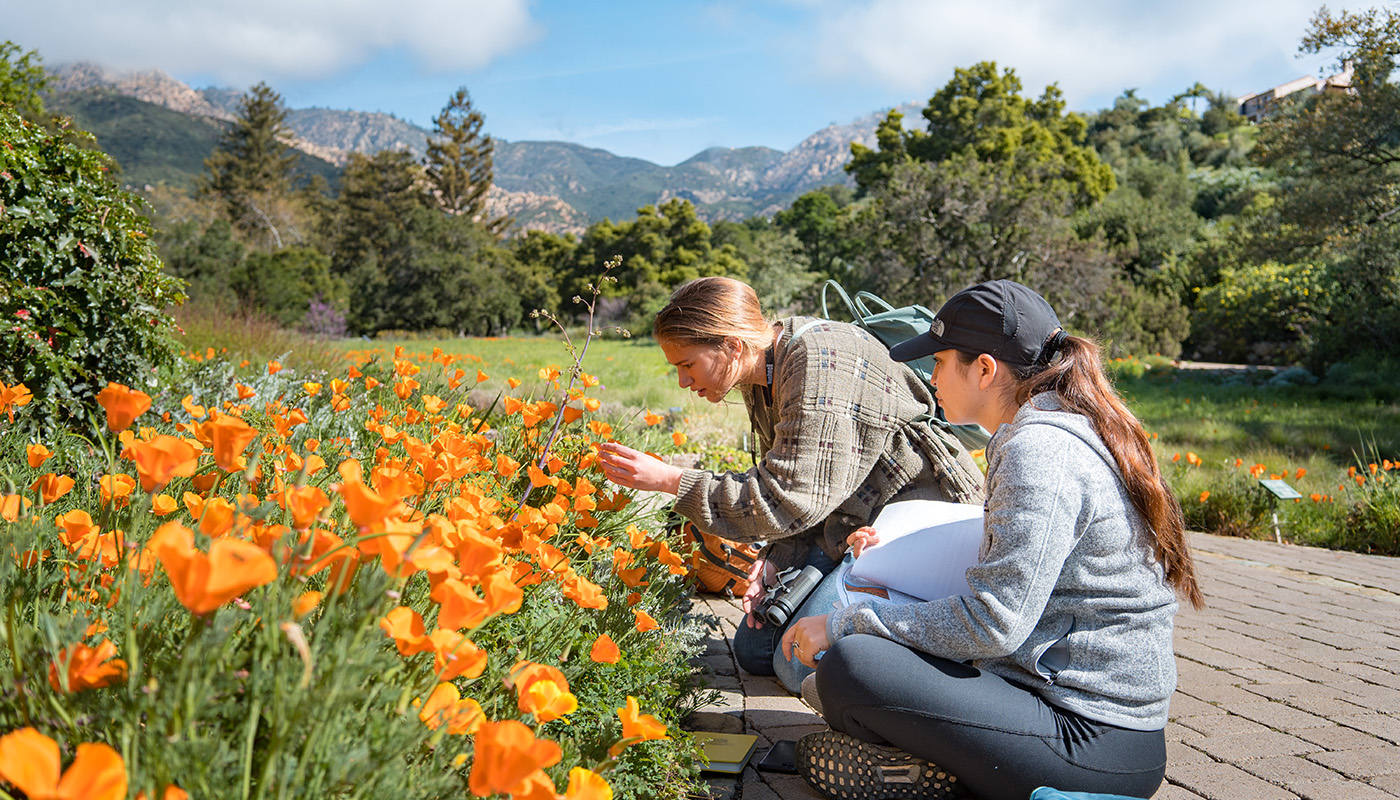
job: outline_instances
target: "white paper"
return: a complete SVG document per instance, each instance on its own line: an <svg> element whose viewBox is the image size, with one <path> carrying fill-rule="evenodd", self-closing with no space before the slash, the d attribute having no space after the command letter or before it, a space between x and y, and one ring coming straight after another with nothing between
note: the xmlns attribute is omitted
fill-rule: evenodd
<svg viewBox="0 0 1400 800"><path fill-rule="evenodd" d="M850 567L851 580L877 584L926 601L948 596L970 593L964 572L978 562L983 536L983 510L981 506L937 501L914 500L888 504L872 524L879 535L879 543L864 550Z"/></svg>

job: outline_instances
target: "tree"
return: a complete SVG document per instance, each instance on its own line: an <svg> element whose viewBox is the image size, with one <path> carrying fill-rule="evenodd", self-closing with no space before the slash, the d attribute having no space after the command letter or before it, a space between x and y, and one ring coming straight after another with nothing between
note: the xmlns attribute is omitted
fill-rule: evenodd
<svg viewBox="0 0 1400 800"><path fill-rule="evenodd" d="M0 104L12 106L22 117L34 122L44 121L43 95L51 81L36 50L21 53L20 47L8 39L0 47Z"/></svg>
<svg viewBox="0 0 1400 800"><path fill-rule="evenodd" d="M434 136L429 139L425 158L426 174L434 189L437 200L441 207L450 214L461 215L485 225L494 233L501 233L513 220L505 216L486 220L486 199L493 180L493 161L494 143L490 136L481 133L485 117L472 106L468 90L463 87L458 89L434 121Z"/></svg>
<svg viewBox="0 0 1400 800"><path fill-rule="evenodd" d="M0 383L23 383L34 395L34 425L46 427L56 423L86 426L85 412L94 410L93 397L109 380L134 385L149 379L153 369L175 362L174 324L166 309L183 302L182 282L162 272L142 201L103 178L109 159L99 152L75 145L21 118L13 108L0 107L0 248L0 315L6 330L0 337Z"/></svg>
<svg viewBox="0 0 1400 800"><path fill-rule="evenodd" d="M843 206L831 192L818 189L799 197L789 208L776 213L774 223L797 238L806 257L808 269L827 277L840 277L845 263L858 244L846 234L847 216L842 213Z"/></svg>
<svg viewBox="0 0 1400 800"><path fill-rule="evenodd" d="M1112 172L1085 143L1086 122L1078 113L1065 113L1063 96L1055 85L1048 86L1038 101L1021 97L1022 83L1011 68L999 73L995 62L981 62L969 68L955 70L954 78L931 97L922 114L927 122L927 131L903 131L901 114L893 110L877 129L878 153L858 144L852 144L853 158L847 168L867 193L901 161L942 162L957 154L970 155L982 162L1012 164L1020 192L1051 191L1067 195L1078 209L1100 201L1115 186Z"/></svg>
<svg viewBox="0 0 1400 800"><path fill-rule="evenodd" d="M1334 14L1325 7L1315 15L1299 49L1305 52L1336 51L1339 63L1354 67L1350 90L1321 92L1301 102L1284 103L1260 128L1261 161L1281 173L1284 188L1275 209L1277 220L1261 249L1283 262L1322 261L1328 265L1332 296L1326 321L1320 324L1311 361L1317 369L1364 351L1393 352L1400 344L1400 260L1394 255L1400 248L1400 122L1400 88L1392 79L1400 52L1400 13L1386 8Z"/></svg>
<svg viewBox="0 0 1400 800"><path fill-rule="evenodd" d="M595 279L600 265L613 256L622 256L621 268L612 273L618 282L603 287L603 296L618 319L629 317L631 327L647 327L653 315L662 308L673 290L686 281L709 275L746 276L747 268L732 245L713 247L711 228L697 216L694 206L687 200L673 198L658 206L643 206L634 220L615 224L606 219L589 227L575 251L572 275L565 296L587 296L586 284Z"/></svg>
<svg viewBox="0 0 1400 800"><path fill-rule="evenodd" d="M208 173L201 182L200 193L215 197L236 229L252 238L265 249L280 249L284 244L282 233L294 226L294 209L289 201L296 156L289 143L292 135L285 122L286 112L280 96L264 83L259 83L243 96L239 105L239 114L205 163Z"/></svg>

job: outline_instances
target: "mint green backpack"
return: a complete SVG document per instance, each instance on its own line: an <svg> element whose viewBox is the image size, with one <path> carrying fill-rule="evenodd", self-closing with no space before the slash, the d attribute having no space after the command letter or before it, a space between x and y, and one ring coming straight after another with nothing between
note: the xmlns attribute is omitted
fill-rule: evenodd
<svg viewBox="0 0 1400 800"><path fill-rule="evenodd" d="M865 291L858 291L853 298L835 280L827 280L822 288L821 298L823 318L832 319L827 297L828 290L833 290L844 303L855 325L865 329L888 348L907 339L927 333L936 314L922 305L913 305L896 308L875 294ZM947 429L956 435L968 450L983 449L991 436L978 425L953 425L943 420L940 411L938 417L930 419L931 423ZM921 377L925 384L930 383L936 365L932 355L903 363Z"/></svg>

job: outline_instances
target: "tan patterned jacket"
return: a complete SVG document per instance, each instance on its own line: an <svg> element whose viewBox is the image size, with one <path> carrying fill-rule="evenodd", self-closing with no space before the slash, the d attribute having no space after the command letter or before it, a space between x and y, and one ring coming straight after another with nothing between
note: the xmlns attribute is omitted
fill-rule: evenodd
<svg viewBox="0 0 1400 800"><path fill-rule="evenodd" d="M796 317L781 321L784 333L775 348L771 406L760 386L744 387L745 400L763 455L757 466L742 474L687 470L681 476L675 509L705 531L739 542L769 541L768 557L778 569L802 564L814 543L835 560L842 558L848 533L869 522L880 508L895 497L982 503L982 474L952 434L914 419L935 409L931 390L915 373L890 359L886 346L853 324Z"/></svg>

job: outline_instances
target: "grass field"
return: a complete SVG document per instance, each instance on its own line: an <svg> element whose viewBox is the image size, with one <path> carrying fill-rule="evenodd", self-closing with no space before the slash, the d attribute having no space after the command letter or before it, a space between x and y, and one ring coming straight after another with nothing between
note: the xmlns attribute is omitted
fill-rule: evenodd
<svg viewBox="0 0 1400 800"><path fill-rule="evenodd" d="M1284 537L1305 543L1400 555L1400 495L1389 475L1400 460L1400 405L1384 392L1358 391L1355 386L1272 386L1267 372L1212 373L1175 368L1161 359L1148 364L1132 359L1110 365L1118 386L1151 435L1160 460L1193 528L1252 537L1273 536L1272 514L1277 510ZM669 415L671 427L686 431L693 449L721 453L718 463L745 466L748 459L728 457L744 445L749 426L741 400L713 405L678 387L675 374L653 342L648 339L597 338L590 342L582 360L584 371L599 378L603 390L593 390L616 419L651 412ZM235 337L242 351L228 356L256 362L284 355L301 370L330 369L347 358L390 358L397 347L426 359L436 349L461 357L488 376L479 388L492 395L508 389L508 378L521 381L513 394L527 398L541 394L540 369L565 369L575 360L560 336L421 340L346 340L324 344L242 323ZM198 316L190 321L189 349L200 352L227 331L205 325ZM1280 477L1302 494L1301 501L1274 503L1257 481Z"/></svg>

